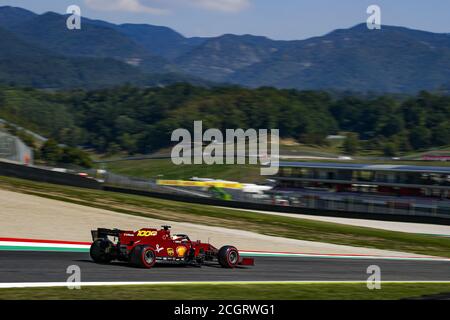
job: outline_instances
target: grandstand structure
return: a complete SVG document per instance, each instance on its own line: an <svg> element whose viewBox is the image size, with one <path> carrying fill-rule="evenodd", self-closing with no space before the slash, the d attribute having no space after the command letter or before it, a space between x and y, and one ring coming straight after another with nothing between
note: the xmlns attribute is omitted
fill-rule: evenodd
<svg viewBox="0 0 450 320"><path fill-rule="evenodd" d="M21 164L28 165L33 165L33 150L25 144L22 140L17 137L5 132L0 131L0 160L4 160L13 161Z"/></svg>
<svg viewBox="0 0 450 320"><path fill-rule="evenodd" d="M279 175L275 178L278 182L278 189L299 190L311 190L332 192L336 194L343 193L354 193L362 195L382 196L431 198L445 200L450 200L450 167L398 165L354 164L342 163L319 163L297 162L285 162L280 164Z"/></svg>

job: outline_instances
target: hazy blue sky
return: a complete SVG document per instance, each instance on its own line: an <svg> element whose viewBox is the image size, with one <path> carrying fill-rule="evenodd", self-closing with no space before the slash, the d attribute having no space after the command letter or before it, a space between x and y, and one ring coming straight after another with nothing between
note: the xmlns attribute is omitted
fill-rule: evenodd
<svg viewBox="0 0 450 320"><path fill-rule="evenodd" d="M226 33L262 35L277 39L301 39L326 33L334 29L350 27L367 19L366 8L373 3L379 5L382 10L382 24L404 26L429 31L450 33L450 1L446 0L317 0L310 1L302 0L12 0L0 0L0 5L10 5L26 8L39 13L50 11L64 13L68 5L75 4L81 7L83 16L95 18L117 23L144 23L168 26L187 36L214 36Z"/></svg>

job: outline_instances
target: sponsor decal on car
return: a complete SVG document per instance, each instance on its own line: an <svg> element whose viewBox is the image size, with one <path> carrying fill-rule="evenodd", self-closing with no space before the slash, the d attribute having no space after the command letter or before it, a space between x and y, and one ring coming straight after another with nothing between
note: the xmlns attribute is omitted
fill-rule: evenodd
<svg viewBox="0 0 450 320"><path fill-rule="evenodd" d="M188 249L184 246L178 246L176 249L176 250L178 257L183 257L185 254L187 250Z"/></svg>
<svg viewBox="0 0 450 320"><path fill-rule="evenodd" d="M172 248L167 248L167 254L172 257L173 255L174 257L174 249Z"/></svg>
<svg viewBox="0 0 450 320"><path fill-rule="evenodd" d="M155 236L159 233L157 231L141 230L139 230L137 236L140 237L148 237Z"/></svg>

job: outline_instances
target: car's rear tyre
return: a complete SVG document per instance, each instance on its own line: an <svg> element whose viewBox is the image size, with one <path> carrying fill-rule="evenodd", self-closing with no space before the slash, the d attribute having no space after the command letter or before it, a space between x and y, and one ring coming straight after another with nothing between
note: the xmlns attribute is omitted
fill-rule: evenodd
<svg viewBox="0 0 450 320"><path fill-rule="evenodd" d="M156 254L155 250L151 247L147 246L136 246L132 251L130 257L130 264L131 264L136 267L149 269L153 267L156 263Z"/></svg>
<svg viewBox="0 0 450 320"><path fill-rule="evenodd" d="M111 241L104 239L96 239L92 244L90 248L90 255L93 261L97 263L103 263L101 264L110 263L113 259L113 257L111 251L113 247L113 243Z"/></svg>
<svg viewBox="0 0 450 320"><path fill-rule="evenodd" d="M221 266L225 268L235 268L238 264L240 259L238 250L235 247L231 246L224 246L219 250L218 255L218 261Z"/></svg>

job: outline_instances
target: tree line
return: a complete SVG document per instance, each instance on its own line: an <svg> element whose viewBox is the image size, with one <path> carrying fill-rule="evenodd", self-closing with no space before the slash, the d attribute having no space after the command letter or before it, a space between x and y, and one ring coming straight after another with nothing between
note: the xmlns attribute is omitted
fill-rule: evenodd
<svg viewBox="0 0 450 320"><path fill-rule="evenodd" d="M346 132L348 137L344 146L347 153L356 153L363 149L379 151L389 155L447 145L450 140L450 96L422 91L414 96L400 98L387 95L371 97L348 95L337 97L323 91L303 91L268 88L251 89L234 86L214 87L203 87L186 84L176 84L164 87L140 88L128 85L114 88L90 91L78 90L49 92L27 88L0 87L0 117L51 138L69 147L80 147L92 149L99 153L111 153L126 152L130 154L147 153L169 146L172 131L178 128L191 129L195 120L202 120L204 128L217 128L223 130L230 128L280 129L281 138L293 138L302 143L313 145L326 145L328 135Z"/></svg>

